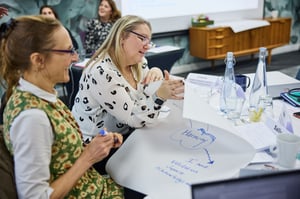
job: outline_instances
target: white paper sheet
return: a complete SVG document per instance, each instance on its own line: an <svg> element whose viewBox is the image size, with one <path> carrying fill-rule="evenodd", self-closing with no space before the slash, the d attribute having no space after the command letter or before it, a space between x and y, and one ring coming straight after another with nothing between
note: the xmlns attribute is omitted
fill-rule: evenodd
<svg viewBox="0 0 300 199"><path fill-rule="evenodd" d="M251 160L251 164L265 163L269 163L274 162L274 158L266 152L264 151L260 152L257 152L254 157L252 161Z"/></svg>
<svg viewBox="0 0 300 199"><path fill-rule="evenodd" d="M230 131L233 133L237 133L237 132L233 127L229 120L226 119L219 114L218 111L209 104L211 88L210 86L200 86L199 84L195 84L188 81L186 81L185 88L184 98L183 117L197 121L200 121L208 124L222 126L225 130ZM213 82L210 78L209 77L208 82Z"/></svg>
<svg viewBox="0 0 300 199"><path fill-rule="evenodd" d="M190 184L195 183L227 178L233 177L238 174L240 169L246 166L254 157L255 151L251 145L241 138L229 132L211 125L201 123L189 120L182 120L181 114L180 105L174 104L167 104L171 109L170 115L155 126L138 129L132 134L129 137L122 146L110 159L107 164L106 168L108 172L116 182L122 185L149 195L153 199L191 199Z"/></svg>
<svg viewBox="0 0 300 199"><path fill-rule="evenodd" d="M241 32L247 30L256 28L270 25L270 23L268 21L264 20L239 20L237 21L216 22L214 25L215 26L230 26L234 33Z"/></svg>
<svg viewBox="0 0 300 199"><path fill-rule="evenodd" d="M147 84L145 89L144 92L145 93L149 96L153 95L158 89L161 85L163 81L164 80L160 80L152 82L151 81L148 85Z"/></svg>
<svg viewBox="0 0 300 199"><path fill-rule="evenodd" d="M153 48L152 48L147 51L148 52L155 53L159 53L172 51L180 49L179 47L173 46L161 46Z"/></svg>
<svg viewBox="0 0 300 199"><path fill-rule="evenodd" d="M244 124L246 125L237 126L236 129L238 129L239 133L239 135L249 142L257 151L262 151L269 148L271 145L275 145L276 143L276 136L271 130L268 126L261 122L256 122L258 123Z"/></svg>

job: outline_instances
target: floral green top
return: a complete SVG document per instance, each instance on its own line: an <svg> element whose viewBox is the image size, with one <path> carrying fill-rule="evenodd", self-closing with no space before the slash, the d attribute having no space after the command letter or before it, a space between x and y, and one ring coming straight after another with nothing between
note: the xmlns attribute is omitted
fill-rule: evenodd
<svg viewBox="0 0 300 199"><path fill-rule="evenodd" d="M49 184L65 173L76 161L83 151L83 149L81 133L77 124L71 113L67 107L62 101L58 100L55 103L49 102L34 95L28 92L15 89L6 106L4 114L5 114L4 121L4 135L6 143L12 155L14 153L12 143L16 143L18 140L11 141L9 136L11 125L16 117L23 111L33 109L40 109L46 113L50 121L53 130L54 140L52 147L50 166L49 164L50 172L50 178L48 181ZM94 168L92 168L86 171L66 197L67 198L123 198L123 190L111 179L102 177ZM15 165L18 164L18 160L15 160Z"/></svg>

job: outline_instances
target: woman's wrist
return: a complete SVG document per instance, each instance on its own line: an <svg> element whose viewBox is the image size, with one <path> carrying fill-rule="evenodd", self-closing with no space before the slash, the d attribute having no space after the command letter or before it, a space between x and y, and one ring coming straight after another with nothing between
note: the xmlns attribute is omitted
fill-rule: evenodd
<svg viewBox="0 0 300 199"><path fill-rule="evenodd" d="M156 94L158 93L154 93L153 96L153 100L156 104L161 105L167 100L163 98L158 95Z"/></svg>

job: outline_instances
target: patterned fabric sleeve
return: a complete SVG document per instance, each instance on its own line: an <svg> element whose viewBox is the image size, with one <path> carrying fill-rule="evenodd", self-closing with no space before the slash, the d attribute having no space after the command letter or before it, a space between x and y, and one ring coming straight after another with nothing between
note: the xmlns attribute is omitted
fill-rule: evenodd
<svg viewBox="0 0 300 199"><path fill-rule="evenodd" d="M83 89L87 89L87 93L91 93L91 98L86 96L83 100L87 104L87 108L95 99L102 109L101 112L107 113L111 115L117 119L121 123L126 124L130 126L135 128L139 128L144 126L148 124L154 123L157 119L159 112L160 107L158 107L153 101L152 97L147 96L143 92L143 85L139 84L137 91L131 87L120 73L114 68L110 67L111 63L106 59L107 62L102 62L94 67L88 74L84 74L84 78L85 82L81 85ZM148 68L144 66L143 71L144 76L148 70ZM108 120L103 122L109 122Z"/></svg>

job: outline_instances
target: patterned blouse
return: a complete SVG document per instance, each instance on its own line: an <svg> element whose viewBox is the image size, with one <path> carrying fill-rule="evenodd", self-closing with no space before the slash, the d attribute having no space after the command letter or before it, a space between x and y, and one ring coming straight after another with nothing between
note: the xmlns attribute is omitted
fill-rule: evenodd
<svg viewBox="0 0 300 199"><path fill-rule="evenodd" d="M87 23L87 29L85 37L85 45L86 53L91 54L95 52L101 45L104 41L108 35L112 26L113 26L113 22L108 22L106 23L102 22L98 19L90 19Z"/></svg>
<svg viewBox="0 0 300 199"><path fill-rule="evenodd" d="M80 80L79 90L76 96L72 112L79 125L84 137L84 140L92 138L104 127L110 131L119 132L123 134L127 134L129 127L136 128L140 128L150 124L155 123L158 117L161 107L155 103L153 97L144 93L144 85L139 81L137 85L137 89L133 88L126 80L115 66L110 57L107 54L104 59L94 61L84 70ZM145 58L142 63L141 78L141 82L144 78L149 70L146 60ZM135 79L138 74L134 74Z"/></svg>

